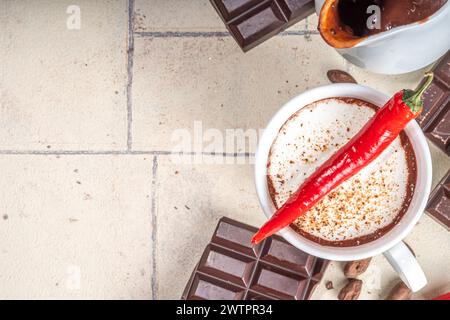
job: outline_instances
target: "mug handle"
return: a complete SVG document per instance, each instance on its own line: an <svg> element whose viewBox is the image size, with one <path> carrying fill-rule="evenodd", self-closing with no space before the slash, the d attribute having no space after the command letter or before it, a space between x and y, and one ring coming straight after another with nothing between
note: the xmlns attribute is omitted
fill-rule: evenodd
<svg viewBox="0 0 450 320"><path fill-rule="evenodd" d="M402 281L414 292L416 292L423 288L427 283L426 277L422 269L410 250L403 242L400 242L392 248L385 252L384 251L384 255L388 261L399 275Z"/></svg>

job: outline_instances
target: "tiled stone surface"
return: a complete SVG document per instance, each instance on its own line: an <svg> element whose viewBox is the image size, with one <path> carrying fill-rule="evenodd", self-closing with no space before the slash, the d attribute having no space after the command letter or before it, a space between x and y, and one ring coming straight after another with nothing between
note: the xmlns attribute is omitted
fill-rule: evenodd
<svg viewBox="0 0 450 320"><path fill-rule="evenodd" d="M195 121L202 121L203 129L214 128L223 132L227 129L262 129L281 106L296 95L309 88L328 83L326 72L331 68L345 68L344 60L332 49L326 47L317 34L309 37L299 36L276 37L271 43L265 43L259 48L244 54L234 44L230 37L220 38L137 38L135 43L133 97L133 140L135 150L173 150L177 143L173 135L176 129L186 129L192 133ZM325 53L320 55L314 54L320 50ZM244 152L232 149L226 152Z"/></svg>
<svg viewBox="0 0 450 320"><path fill-rule="evenodd" d="M0 287L0 299L21 298L63 299L67 298L120 299L151 299L152 251L151 187L152 171L152 160L142 156L5 156L0 158L0 199Z"/></svg>
<svg viewBox="0 0 450 320"><path fill-rule="evenodd" d="M79 30L68 30L67 21L73 15L72 11L66 12L73 1L0 1L0 58L1 62L0 83L1 98L0 105L0 149L5 150L49 149L80 150L114 150L123 149L126 145L126 125L127 41L128 27L127 1L91 1L83 0L76 3L80 9L81 25Z"/></svg>
<svg viewBox="0 0 450 320"><path fill-rule="evenodd" d="M263 223L264 217L261 211L254 191L252 166L248 165L188 164L184 163L176 164L168 157L160 157L158 161L157 188L157 212L156 219L157 223L156 252L157 297L163 299L179 299L192 271L211 237L219 219L225 216L256 226ZM205 160L211 162L222 160L209 157Z"/></svg>

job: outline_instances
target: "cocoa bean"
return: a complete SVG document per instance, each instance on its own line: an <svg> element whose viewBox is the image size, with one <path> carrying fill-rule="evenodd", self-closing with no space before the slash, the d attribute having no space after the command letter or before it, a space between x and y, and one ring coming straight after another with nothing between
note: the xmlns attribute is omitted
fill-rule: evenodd
<svg viewBox="0 0 450 320"><path fill-rule="evenodd" d="M369 266L370 262L371 262L371 258L367 258L367 259L348 262L345 266L344 269L344 275L348 278L355 278L365 272Z"/></svg>
<svg viewBox="0 0 450 320"><path fill-rule="evenodd" d="M357 300L359 297L362 288L362 284L363 284L362 280L356 279L349 279L348 283L341 290L338 295L338 299L341 300Z"/></svg>
<svg viewBox="0 0 450 320"><path fill-rule="evenodd" d="M412 295L412 292L406 285L403 281L401 281L395 285L391 291L386 299L387 300L410 300Z"/></svg>
<svg viewBox="0 0 450 320"><path fill-rule="evenodd" d="M330 70L327 72L327 76L329 80L333 83L357 83L355 79L348 73L344 71L340 70Z"/></svg>
<svg viewBox="0 0 450 320"><path fill-rule="evenodd" d="M334 289L333 282L331 281L327 281L325 285L325 286L327 290L331 290Z"/></svg>

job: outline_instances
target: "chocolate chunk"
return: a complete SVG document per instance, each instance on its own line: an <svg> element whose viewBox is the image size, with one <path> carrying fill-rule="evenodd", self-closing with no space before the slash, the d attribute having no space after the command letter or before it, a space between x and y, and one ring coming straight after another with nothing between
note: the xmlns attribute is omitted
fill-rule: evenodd
<svg viewBox="0 0 450 320"><path fill-rule="evenodd" d="M327 72L327 76L329 80L333 83L357 83L355 79L348 73L344 71L340 70L330 70Z"/></svg>
<svg viewBox="0 0 450 320"><path fill-rule="evenodd" d="M424 94L424 108L421 115L418 117L417 121L424 131L427 137L441 149L449 155L450 155L450 50L435 67L433 70L435 77L431 85Z"/></svg>
<svg viewBox="0 0 450 320"><path fill-rule="evenodd" d="M227 28L242 49L247 51L308 16L314 12L314 1L310 0L210 0L212 4L224 22Z"/></svg>
<svg viewBox="0 0 450 320"><path fill-rule="evenodd" d="M450 231L450 169L445 176L440 182L432 193L426 209L427 213L437 221L443 225L446 229Z"/></svg>
<svg viewBox="0 0 450 320"><path fill-rule="evenodd" d="M194 300L198 299L215 300L227 299L232 300L271 300L288 299L305 300L309 298L323 275L329 262L309 255L297 249L277 235L267 239L257 246L252 247L250 243L251 237L258 229L227 218L221 218L210 243L206 248L185 289L181 299Z"/></svg>

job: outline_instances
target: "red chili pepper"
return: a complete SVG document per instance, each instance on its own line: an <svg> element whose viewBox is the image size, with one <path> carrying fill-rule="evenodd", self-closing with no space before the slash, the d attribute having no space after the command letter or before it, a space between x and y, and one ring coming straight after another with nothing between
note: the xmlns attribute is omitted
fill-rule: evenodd
<svg viewBox="0 0 450 320"><path fill-rule="evenodd" d="M252 238L252 243L256 244L287 226L310 209L320 200L331 191L342 183L356 174L380 155L398 136L408 123L419 115L423 107L422 96L433 80L433 74L427 74L427 80L422 87L415 92L411 90L403 90L397 93L381 108L377 112L361 130L345 145L315 171L271 218Z"/></svg>
<svg viewBox="0 0 450 320"><path fill-rule="evenodd" d="M432 300L450 300L450 291L449 293L433 298Z"/></svg>

